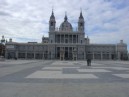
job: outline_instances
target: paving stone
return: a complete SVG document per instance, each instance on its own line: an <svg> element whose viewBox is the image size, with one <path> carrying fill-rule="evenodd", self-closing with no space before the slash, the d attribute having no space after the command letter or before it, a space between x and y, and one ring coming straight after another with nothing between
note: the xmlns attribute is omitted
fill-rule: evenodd
<svg viewBox="0 0 129 97"><path fill-rule="evenodd" d="M86 61L70 61L42 60L12 60L8 60L4 62L0 62L0 97L129 97L129 68L128 61L92 61L92 64L89 68Z"/></svg>

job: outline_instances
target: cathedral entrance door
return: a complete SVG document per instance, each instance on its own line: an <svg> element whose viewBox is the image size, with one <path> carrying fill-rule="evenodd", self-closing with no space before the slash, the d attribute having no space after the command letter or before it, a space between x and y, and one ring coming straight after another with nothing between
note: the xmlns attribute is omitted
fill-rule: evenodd
<svg viewBox="0 0 129 97"><path fill-rule="evenodd" d="M73 55L72 54L72 47L69 47L69 60L72 60Z"/></svg>
<svg viewBox="0 0 129 97"><path fill-rule="evenodd" d="M65 47L65 60L68 60L68 47Z"/></svg>
<svg viewBox="0 0 129 97"><path fill-rule="evenodd" d="M69 52L65 51L65 60L68 60L68 53Z"/></svg>

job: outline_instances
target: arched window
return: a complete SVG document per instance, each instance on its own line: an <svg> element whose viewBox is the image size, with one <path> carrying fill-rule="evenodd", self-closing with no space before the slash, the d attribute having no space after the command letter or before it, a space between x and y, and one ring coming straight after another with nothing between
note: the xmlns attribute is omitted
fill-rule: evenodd
<svg viewBox="0 0 129 97"><path fill-rule="evenodd" d="M81 43L82 45L82 41L81 39Z"/></svg>
<svg viewBox="0 0 129 97"><path fill-rule="evenodd" d="M53 22L51 22L51 26L53 26Z"/></svg>
<svg viewBox="0 0 129 97"><path fill-rule="evenodd" d="M83 23L80 23L81 28L83 25Z"/></svg>

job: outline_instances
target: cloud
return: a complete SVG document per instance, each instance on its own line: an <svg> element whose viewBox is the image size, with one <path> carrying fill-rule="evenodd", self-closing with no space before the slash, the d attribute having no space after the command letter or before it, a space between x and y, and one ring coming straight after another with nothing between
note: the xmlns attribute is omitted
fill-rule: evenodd
<svg viewBox="0 0 129 97"><path fill-rule="evenodd" d="M90 38L92 43L112 43L116 44L119 40L123 39L129 46L129 37L128 39L129 33L129 26L128 28L129 22L129 4L128 0L70 0L72 1L66 0L25 0L25 2L22 1L24 0L0 0L0 36L5 35L5 37L9 38L13 37L14 40L20 42L36 41L41 42L41 39L43 35L48 37L48 28L49 18L51 14L52 6L54 7L54 12L56 19L56 26L59 27L60 25L64 20L65 11L67 11L68 18L69 22L73 25L74 29L76 29L79 15L80 11L80 8L82 8L84 19L85 17L85 32L87 37L87 34Z"/></svg>
<svg viewBox="0 0 129 97"><path fill-rule="evenodd" d="M10 16L10 14L9 13L0 11L0 16Z"/></svg>

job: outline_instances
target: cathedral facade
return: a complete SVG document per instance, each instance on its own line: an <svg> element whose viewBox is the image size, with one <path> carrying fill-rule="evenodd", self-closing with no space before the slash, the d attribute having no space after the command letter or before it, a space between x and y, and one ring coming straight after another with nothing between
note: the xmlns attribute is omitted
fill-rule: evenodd
<svg viewBox="0 0 129 97"><path fill-rule="evenodd" d="M90 43L90 40L87 36L85 39L85 25L84 18L82 14L82 12L80 12L80 15L78 19L78 28L75 32L73 29L72 25L68 21L67 15L65 15L64 20L61 24L58 30L56 27L56 20L53 11L52 12L49 22L49 28L48 37L43 37L41 43L34 42L22 43L13 42L12 39L8 40L10 41L6 43L6 50L5 57L9 59L15 58L18 59L45 59L68 60L85 60L89 58L95 60L116 60L116 59L120 60L128 58L127 57L127 44L123 43L123 40L120 41L120 43L114 44L94 44Z"/></svg>

